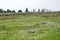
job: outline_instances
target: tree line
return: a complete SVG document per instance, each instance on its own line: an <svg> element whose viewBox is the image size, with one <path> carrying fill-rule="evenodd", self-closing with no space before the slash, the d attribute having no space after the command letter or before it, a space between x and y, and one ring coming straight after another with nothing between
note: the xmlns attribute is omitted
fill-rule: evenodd
<svg viewBox="0 0 60 40"><path fill-rule="evenodd" d="M0 13L16 13L16 11L14 10L7 9L7 12L6 10L0 9ZM47 12L45 11L49 12L48 8L47 10L43 9L41 11L39 8L37 12ZM27 9L26 7L25 12L29 12L28 7ZM34 8L33 11L30 12L36 12L36 10ZM22 10L18 10L18 12L22 12Z"/></svg>

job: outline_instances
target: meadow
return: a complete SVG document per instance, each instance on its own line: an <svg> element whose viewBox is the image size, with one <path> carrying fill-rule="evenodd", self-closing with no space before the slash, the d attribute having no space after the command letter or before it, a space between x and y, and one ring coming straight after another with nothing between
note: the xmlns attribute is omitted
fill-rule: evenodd
<svg viewBox="0 0 60 40"><path fill-rule="evenodd" d="M26 15L28 14L20 15L13 15L3 16L5 15L0 16L0 40L60 40L60 13L45 13L47 14L41 13L43 14L30 14Z"/></svg>

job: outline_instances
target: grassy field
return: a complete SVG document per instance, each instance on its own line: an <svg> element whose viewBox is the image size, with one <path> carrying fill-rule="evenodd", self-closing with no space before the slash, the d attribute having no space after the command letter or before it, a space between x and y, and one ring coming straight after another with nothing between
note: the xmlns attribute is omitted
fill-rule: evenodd
<svg viewBox="0 0 60 40"><path fill-rule="evenodd" d="M46 15L42 16L36 15L28 16L16 15L12 16L14 15L10 16L12 15L8 16L0 16L0 40L60 40L60 16L56 16L54 13L53 15L55 15L55 16L52 16L48 15L50 16Z"/></svg>

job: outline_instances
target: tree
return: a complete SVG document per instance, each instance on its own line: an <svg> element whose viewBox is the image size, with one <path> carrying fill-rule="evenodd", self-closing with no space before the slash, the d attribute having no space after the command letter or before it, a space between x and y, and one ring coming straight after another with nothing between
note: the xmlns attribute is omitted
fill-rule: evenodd
<svg viewBox="0 0 60 40"><path fill-rule="evenodd" d="M18 12L22 12L22 10L18 10Z"/></svg>
<svg viewBox="0 0 60 40"><path fill-rule="evenodd" d="M25 11L25 12L29 12L27 7Z"/></svg>
<svg viewBox="0 0 60 40"><path fill-rule="evenodd" d="M35 9L33 9L33 12L35 12Z"/></svg>
<svg viewBox="0 0 60 40"><path fill-rule="evenodd" d="M4 13L7 13L7 11L3 10Z"/></svg>
<svg viewBox="0 0 60 40"><path fill-rule="evenodd" d="M40 9L38 9L38 12L40 12Z"/></svg>
<svg viewBox="0 0 60 40"><path fill-rule="evenodd" d="M12 11L8 9L7 8L7 12L10 13Z"/></svg>
<svg viewBox="0 0 60 40"><path fill-rule="evenodd" d="M0 9L0 13L3 13L3 9Z"/></svg>
<svg viewBox="0 0 60 40"><path fill-rule="evenodd" d="M60 13L60 11L57 12Z"/></svg>
<svg viewBox="0 0 60 40"><path fill-rule="evenodd" d="M41 10L41 12L45 12L45 8Z"/></svg>
<svg viewBox="0 0 60 40"><path fill-rule="evenodd" d="M15 10L13 10L12 13L15 13Z"/></svg>

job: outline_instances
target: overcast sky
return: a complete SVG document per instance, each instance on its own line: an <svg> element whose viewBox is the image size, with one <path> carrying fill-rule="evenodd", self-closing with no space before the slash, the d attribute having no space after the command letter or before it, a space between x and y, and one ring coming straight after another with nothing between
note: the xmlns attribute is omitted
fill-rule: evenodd
<svg viewBox="0 0 60 40"><path fill-rule="evenodd" d="M0 0L0 8L4 9L4 10L8 9L12 10L16 10L16 11L20 9L24 11L26 7L27 8L30 10L37 9L35 10L39 9L43 9L44 8L49 9L55 11L56 10L60 10L60 0Z"/></svg>

